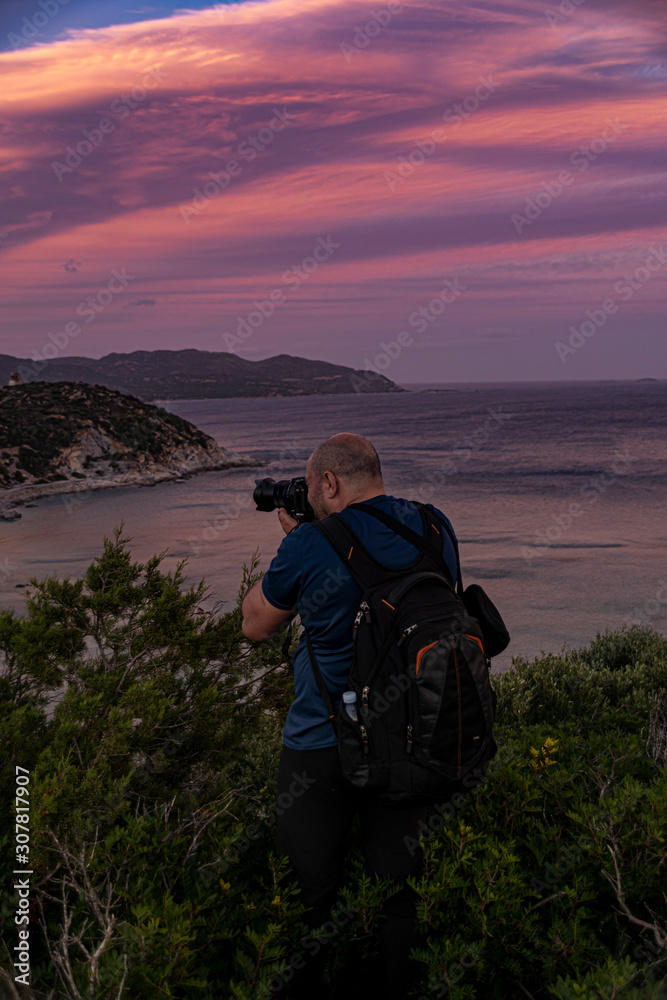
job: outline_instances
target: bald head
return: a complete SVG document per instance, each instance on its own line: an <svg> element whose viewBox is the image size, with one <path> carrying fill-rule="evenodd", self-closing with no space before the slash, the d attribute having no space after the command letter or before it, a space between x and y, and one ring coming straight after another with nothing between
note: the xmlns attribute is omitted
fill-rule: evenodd
<svg viewBox="0 0 667 1000"><path fill-rule="evenodd" d="M350 503L357 502L384 493L380 461L375 449L369 440L361 435L350 433L339 433L322 442L313 452L308 462L306 477L308 488L308 498L318 517L323 517L330 513L344 509Z"/></svg>
<svg viewBox="0 0 667 1000"><path fill-rule="evenodd" d="M326 471L331 471L339 478L349 483L363 481L375 481L381 479L380 461L375 449L369 440L361 435L350 433L339 433L322 442L313 452L310 459L314 473L320 479Z"/></svg>

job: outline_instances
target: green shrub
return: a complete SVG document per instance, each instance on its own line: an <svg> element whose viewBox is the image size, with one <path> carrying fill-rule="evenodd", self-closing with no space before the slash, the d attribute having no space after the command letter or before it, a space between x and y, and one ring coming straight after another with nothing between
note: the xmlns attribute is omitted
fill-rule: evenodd
<svg viewBox="0 0 667 1000"><path fill-rule="evenodd" d="M161 556L135 564L119 528L81 580L34 580L24 616L0 611L0 784L5 802L13 801L16 764L30 771L32 920L29 926L34 1000L62 997L207 1000L267 998L301 947L303 906L283 860L274 856L275 780L285 714L293 695L292 676L279 642L248 644L240 631L240 599L257 576L257 557L245 571L234 608L202 611L205 584L187 587L181 563L172 574L161 571ZM665 984L665 831L667 827L667 771L650 743L667 677L667 640L644 626L598 636L588 648L522 661L497 678L499 751L480 787L431 812L420 836L426 860L422 877L411 880L419 896L416 997L559 1000L657 1000ZM355 841L340 892L347 916L332 942L327 974L373 996L379 912L393 886L365 875L360 848ZM0 823L0 843L7 868L0 920L5 921L1 965L9 975L16 936L12 882L13 813L6 811Z"/></svg>

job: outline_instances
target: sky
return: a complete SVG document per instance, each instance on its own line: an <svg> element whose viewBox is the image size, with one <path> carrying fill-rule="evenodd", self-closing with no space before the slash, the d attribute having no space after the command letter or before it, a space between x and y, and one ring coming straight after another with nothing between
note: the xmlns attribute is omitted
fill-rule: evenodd
<svg viewBox="0 0 667 1000"><path fill-rule="evenodd" d="M417 0L406 3L358 0L263 0L189 5L98 0L4 0L0 9L0 353L37 360L157 349L231 350L250 361L285 353L379 371L398 382L667 378L667 165L664 157L667 96L667 11L662 0Z"/></svg>

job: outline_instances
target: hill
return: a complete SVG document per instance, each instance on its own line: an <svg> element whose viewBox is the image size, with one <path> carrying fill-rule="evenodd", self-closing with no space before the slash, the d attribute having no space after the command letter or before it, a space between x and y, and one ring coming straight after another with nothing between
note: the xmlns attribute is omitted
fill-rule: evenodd
<svg viewBox="0 0 667 1000"><path fill-rule="evenodd" d="M185 420L158 407L102 386L92 386L82 382L35 382L24 385L0 388L0 504L21 502L28 497L132 484L152 484L160 480L178 478L191 473L257 463L222 449L215 440Z"/></svg>
<svg viewBox="0 0 667 1000"><path fill-rule="evenodd" d="M344 366L282 354L260 361L250 361L228 352L213 352L188 349L179 351L161 350L110 354L100 359L70 357L39 362L0 354L0 384L7 385L11 371L19 371L23 382L85 381L134 395L147 401L160 400L262 396L285 396L366 392L401 392L406 391L380 374L367 377L368 373Z"/></svg>

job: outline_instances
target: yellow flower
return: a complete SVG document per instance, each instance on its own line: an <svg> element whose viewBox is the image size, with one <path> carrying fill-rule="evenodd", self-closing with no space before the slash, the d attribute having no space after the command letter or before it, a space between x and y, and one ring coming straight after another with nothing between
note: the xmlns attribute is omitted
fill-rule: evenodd
<svg viewBox="0 0 667 1000"><path fill-rule="evenodd" d="M531 746L530 751L533 758L531 762L536 773L544 768L557 763L549 756L558 752L558 740L554 741L548 736L543 745L539 751L535 748Z"/></svg>
<svg viewBox="0 0 667 1000"><path fill-rule="evenodd" d="M272 901L272 905L279 906L281 901L279 895L277 895Z"/></svg>
<svg viewBox="0 0 667 1000"><path fill-rule="evenodd" d="M221 889L225 892L230 889L231 885L230 883L226 882L221 879L219 884L220 884Z"/></svg>
<svg viewBox="0 0 667 1000"><path fill-rule="evenodd" d="M260 789L259 792L261 793L265 791L268 786L265 785L265 786Z"/></svg>

